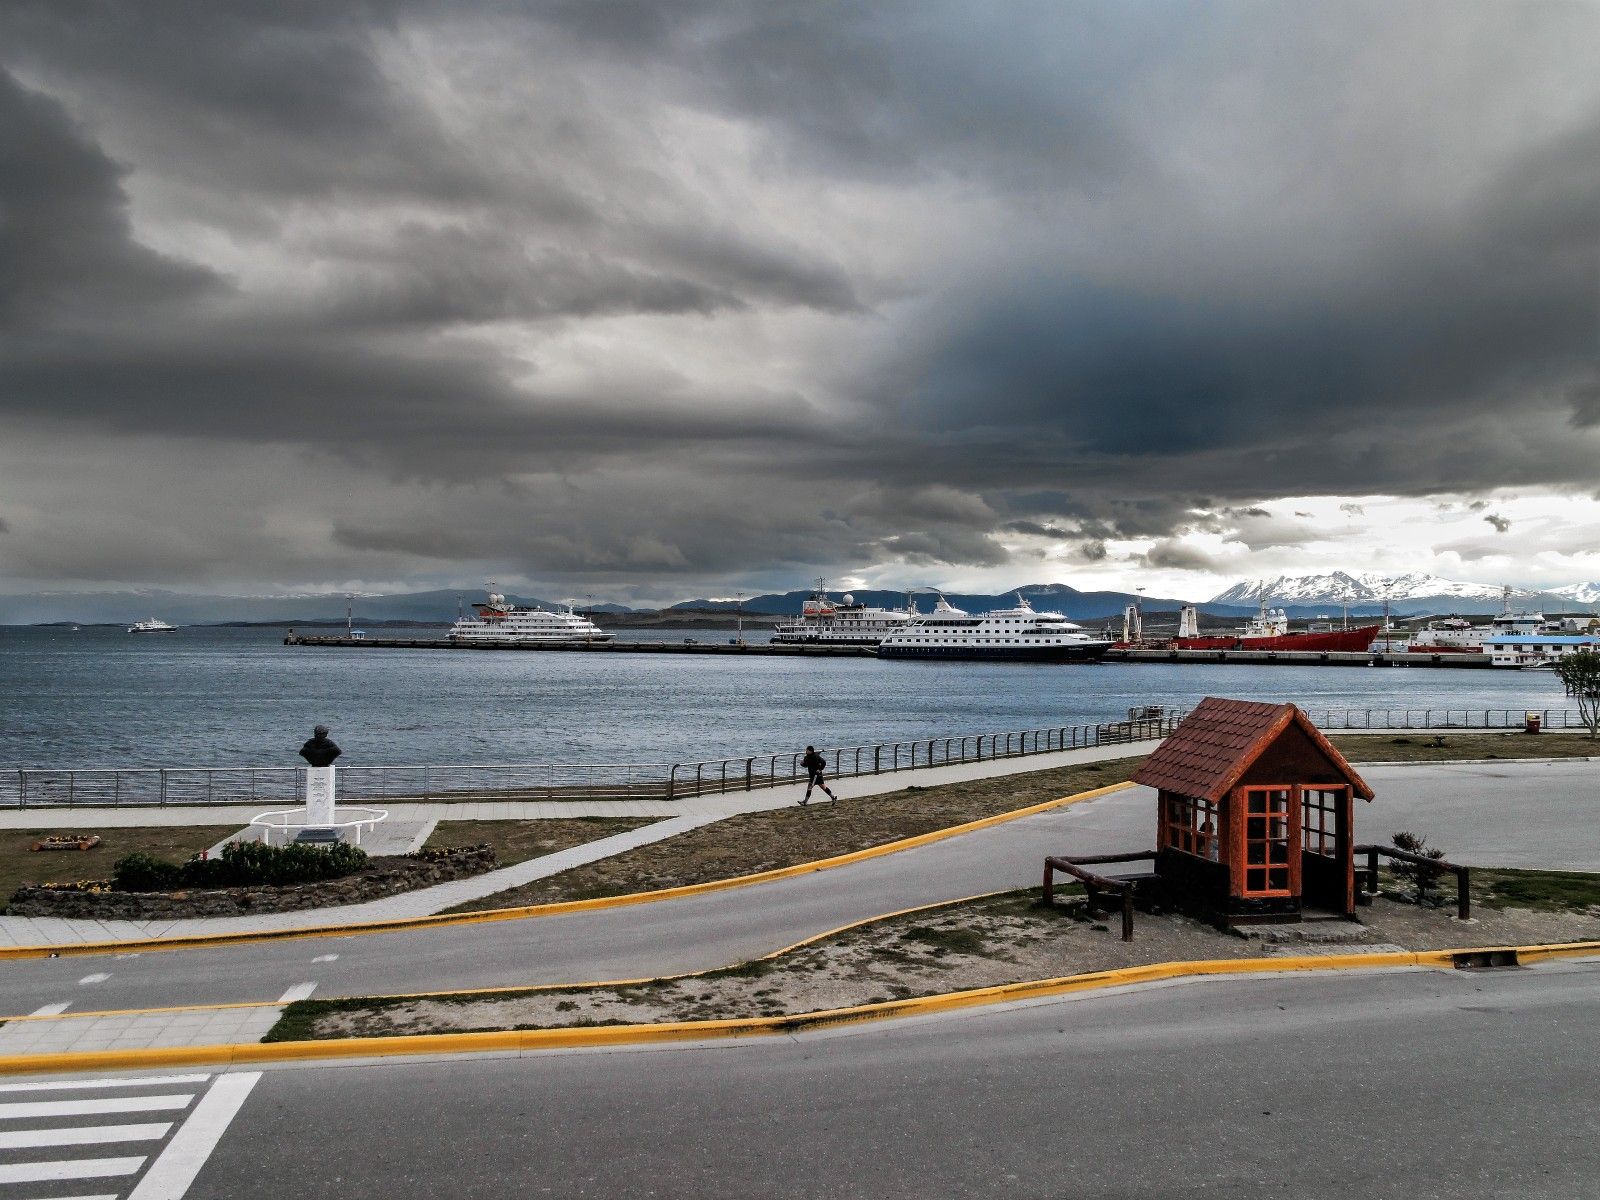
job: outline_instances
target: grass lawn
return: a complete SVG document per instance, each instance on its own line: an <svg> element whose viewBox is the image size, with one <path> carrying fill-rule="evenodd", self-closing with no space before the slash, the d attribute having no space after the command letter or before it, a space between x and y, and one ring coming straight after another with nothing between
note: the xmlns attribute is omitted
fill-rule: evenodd
<svg viewBox="0 0 1600 1200"><path fill-rule="evenodd" d="M1411 730L1380 734L1330 734L1329 739L1353 762L1398 761L1444 761L1468 759L1550 759L1600 757L1600 742L1589 738L1586 733L1566 732L1538 734Z"/></svg>
<svg viewBox="0 0 1600 1200"><path fill-rule="evenodd" d="M1141 759L1130 758L932 787L915 787L859 799L849 798L851 779L838 780L833 785L843 797L837 805L817 804L738 816L461 906L454 911L471 911L652 890L769 870L849 852L1024 807L1128 779Z"/></svg>
<svg viewBox="0 0 1600 1200"><path fill-rule="evenodd" d="M57 828L41 830L0 830L0 899L8 899L22 883L67 882L83 879L110 878L113 863L128 854L140 851L173 862L183 861L219 842L241 826L237 823L225 825L115 828ZM99 833L102 843L89 851L29 851L30 844L48 835L66 833Z"/></svg>
<svg viewBox="0 0 1600 1200"><path fill-rule="evenodd" d="M429 847L471 846L486 843L494 848L499 866L503 867L632 830L652 823L661 818L641 817L617 818L597 816L559 819L484 821L441 821L425 843Z"/></svg>
<svg viewBox="0 0 1600 1200"><path fill-rule="evenodd" d="M1562 871L1543 871L1487 868L1472 868L1470 878L1473 903L1496 909L1521 908L1544 912L1588 912L1600 907L1600 874ZM1446 896L1454 899L1454 880L1452 876L1444 888Z"/></svg>

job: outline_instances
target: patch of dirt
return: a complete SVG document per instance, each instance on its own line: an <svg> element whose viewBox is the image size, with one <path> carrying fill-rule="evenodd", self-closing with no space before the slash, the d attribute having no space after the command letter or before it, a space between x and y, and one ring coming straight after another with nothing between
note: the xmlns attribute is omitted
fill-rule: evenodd
<svg viewBox="0 0 1600 1200"><path fill-rule="evenodd" d="M914 788L852 800L849 778L831 785L842 795L838 804L816 804L738 816L447 910L473 911L648 891L739 876L834 856L1032 805L1128 779L1143 758L1128 758L926 788Z"/></svg>
<svg viewBox="0 0 1600 1200"><path fill-rule="evenodd" d="M1363 944L1422 949L1600 939L1600 914L1546 913L1520 909L1480 910L1475 924L1455 922L1451 909L1422 908L1382 897L1361 910L1360 925L1338 927L1366 934L1352 945L1269 944L1228 934L1182 915L1138 915L1133 943L1121 942L1117 920L1086 913L1079 899L1043 909L1029 891L952 905L874 923L783 956L680 979L623 986L400 1000L307 1001L292 1006L269 1040L342 1037L776 1016L1167 961L1225 958L1270 958L1284 954L1359 952Z"/></svg>
<svg viewBox="0 0 1600 1200"><path fill-rule="evenodd" d="M488 844L495 850L498 866L505 867L649 825L661 818L604 816L534 820L474 821L440 821L425 844L430 849Z"/></svg>

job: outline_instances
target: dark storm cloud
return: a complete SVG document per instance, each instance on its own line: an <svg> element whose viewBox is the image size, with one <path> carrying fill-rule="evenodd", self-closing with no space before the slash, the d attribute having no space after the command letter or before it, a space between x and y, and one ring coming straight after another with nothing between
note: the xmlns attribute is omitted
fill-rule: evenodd
<svg viewBox="0 0 1600 1200"><path fill-rule="evenodd" d="M1193 570L1213 572L1223 569L1215 557L1195 547L1171 540L1162 540L1155 543L1140 559L1150 567L1184 570Z"/></svg>
<svg viewBox="0 0 1600 1200"><path fill-rule="evenodd" d="M1008 531L1031 536L1062 540L1070 539L1078 535L1072 531L1030 520L1008 521L1004 527Z"/></svg>
<svg viewBox="0 0 1600 1200"><path fill-rule="evenodd" d="M1291 4L1189 6L888 4L859 10L809 3L92 3L73 7L19 0L0 13L0 418L35 437L102 447L174 438L193 448L185 487L226 480L216 463L271 450L297 463L296 496L316 497L320 545L253 529L248 570L336 571L352 555L373 575L491 562L598 576L1008 563L1008 537L1077 544L1070 561L1104 561L1107 539L1154 538L1149 565L1203 571L1220 563L1175 539L1199 531L1251 549L1303 545L1315 532L1260 506L1275 497L1591 484L1600 407L1593 249L1600 234L1600 99L1584 49L1600 31L1593 9ZM135 450L106 455L82 492L85 523L154 484ZM173 487L172 528L199 518ZM121 573L137 555L90 554Z"/></svg>
<svg viewBox="0 0 1600 1200"><path fill-rule="evenodd" d="M131 241L120 169L74 124L58 102L25 89L0 70L0 328L58 330L91 321L117 322L127 310L153 308L207 289L215 281L209 272L164 258Z"/></svg>

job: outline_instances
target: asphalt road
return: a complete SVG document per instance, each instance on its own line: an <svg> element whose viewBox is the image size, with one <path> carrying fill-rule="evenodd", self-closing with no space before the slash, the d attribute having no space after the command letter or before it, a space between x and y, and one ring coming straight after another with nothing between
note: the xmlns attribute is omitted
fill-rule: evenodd
<svg viewBox="0 0 1600 1200"><path fill-rule="evenodd" d="M1162 1198L1191 1196L1332 1198L1595 1197L1600 1167L1600 963L1573 963L1497 971L1255 978L1106 993L819 1034L686 1047L282 1069L265 1072L197 1179L190 1197L243 1200L471 1197L849 1197Z"/></svg>
<svg viewBox="0 0 1600 1200"><path fill-rule="evenodd" d="M19 1014L66 1001L77 1011L274 1000L296 985L314 983L318 997L638 977L708 969L747 959L844 923L911 906L1036 882L1045 853L1127 850L1153 842L1152 794L1139 788L832 871L697 897L565 916L378 935L302 940L200 950L6 962L0 973L0 1014ZM1382 837L1408 827L1467 862L1600 870L1600 824L1593 820L1600 763L1371 767L1365 772L1379 799L1357 811L1357 837Z"/></svg>

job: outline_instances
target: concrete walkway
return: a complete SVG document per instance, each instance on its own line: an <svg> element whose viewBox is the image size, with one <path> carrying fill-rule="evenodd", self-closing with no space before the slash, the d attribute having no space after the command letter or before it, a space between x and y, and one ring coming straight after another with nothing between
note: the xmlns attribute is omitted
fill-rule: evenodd
<svg viewBox="0 0 1600 1200"><path fill-rule="evenodd" d="M287 930L427 916L740 814L772 810L796 804L805 791L799 784L746 792L734 792L675 801L544 802L390 805L391 818L398 821L461 820L529 820L589 816L657 816L664 818L649 825L473 877L360 904L277 914L137 922L0 916L0 946L50 945ZM1139 742L845 779L831 785L848 799L880 795L915 786L930 786L1006 776L1095 761L1143 756L1159 742ZM158 824L216 824L217 809L201 808L136 810L125 809L73 810L70 820L53 827L91 828ZM15 819L40 810L0 814L0 828L48 828L48 824L17 825ZM168 820L123 820L134 815L162 816Z"/></svg>

